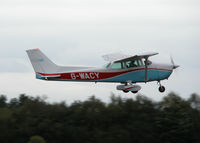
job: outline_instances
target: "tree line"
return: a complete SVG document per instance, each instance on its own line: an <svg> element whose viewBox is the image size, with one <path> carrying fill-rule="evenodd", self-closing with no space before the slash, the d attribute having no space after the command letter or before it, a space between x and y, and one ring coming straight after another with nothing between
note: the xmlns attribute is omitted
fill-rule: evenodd
<svg viewBox="0 0 200 143"><path fill-rule="evenodd" d="M13 98L8 101L5 95L0 95L0 142L3 143L95 143L147 143L145 142L164 143L200 143L200 96L196 94L192 94L188 99L184 99L180 96L174 93L170 93L160 101L156 102L143 95L137 95L135 99L123 98L119 96L111 95L109 103L105 103L93 96L85 101L74 101L72 104L68 105L64 102L56 103L49 103L44 99L40 97L34 97L22 94L17 98Z"/></svg>

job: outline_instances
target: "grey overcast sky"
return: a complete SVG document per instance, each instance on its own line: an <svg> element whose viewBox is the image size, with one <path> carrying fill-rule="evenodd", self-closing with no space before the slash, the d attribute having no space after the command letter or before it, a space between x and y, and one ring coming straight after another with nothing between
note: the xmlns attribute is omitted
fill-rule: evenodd
<svg viewBox="0 0 200 143"><path fill-rule="evenodd" d="M134 94L125 94L115 90L117 84L99 83L100 84L88 83L56 82L48 82L36 80L31 65L25 52L25 50L33 48L39 48L51 59L56 63L62 65L81 65L100 66L106 64L101 57L102 55L115 52L122 52L126 54L134 54L151 51L158 52L161 54L152 58L152 61L169 63L171 54L174 58L175 62L181 66L168 80L161 83L167 87L166 93L173 91L186 98L193 92L199 93L200 81L199 75L200 71L200 0L94 0L16 0L1 0L0 5L0 94L6 94L10 98L16 97L21 93L26 93L33 96L40 95L48 95L48 100L52 102L58 102L64 100L69 103L75 100L83 100L94 94L104 101L108 101L111 92L118 94L125 98L134 97ZM159 94L157 83L141 84L142 88L141 93L155 100L161 99L165 94Z"/></svg>

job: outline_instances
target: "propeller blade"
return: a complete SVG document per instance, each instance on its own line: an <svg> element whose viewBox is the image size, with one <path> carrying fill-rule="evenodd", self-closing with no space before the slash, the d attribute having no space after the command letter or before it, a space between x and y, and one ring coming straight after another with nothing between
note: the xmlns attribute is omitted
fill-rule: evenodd
<svg viewBox="0 0 200 143"><path fill-rule="evenodd" d="M172 66L173 64L173 69L175 69L179 67L180 66L175 64L172 56L170 56L171 62Z"/></svg>
<svg viewBox="0 0 200 143"><path fill-rule="evenodd" d="M172 65L175 65L174 61L172 56L170 56L170 58Z"/></svg>

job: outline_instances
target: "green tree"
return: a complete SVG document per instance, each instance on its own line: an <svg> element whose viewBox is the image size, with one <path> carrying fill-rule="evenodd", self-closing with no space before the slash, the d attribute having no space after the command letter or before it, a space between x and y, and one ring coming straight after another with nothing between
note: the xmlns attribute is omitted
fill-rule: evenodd
<svg viewBox="0 0 200 143"><path fill-rule="evenodd" d="M191 117L192 110L189 103L188 102L184 100L179 96L174 93L170 93L160 103L160 113L157 117L156 123L159 135L159 139L160 141L165 143L166 142L175 143L179 142L180 143L190 142L194 142L194 139L190 137L193 136L193 126L192 115Z"/></svg>
<svg viewBox="0 0 200 143"><path fill-rule="evenodd" d="M19 106L19 100L16 98L12 98L9 103L8 102L9 107L14 108Z"/></svg>
<svg viewBox="0 0 200 143"><path fill-rule="evenodd" d="M46 141L44 140L45 139L40 136L32 136L28 142L29 143L46 143Z"/></svg>
<svg viewBox="0 0 200 143"><path fill-rule="evenodd" d="M45 99L38 97L33 97L22 94L17 98L13 98L8 102L6 102L6 96L0 96L1 105L0 110L0 139L1 143L15 142L16 143L26 143L30 137L29 143L39 142L58 143L70 142L83 143L91 143L95 142L100 143L118 142L129 143L133 142L138 143L152 142L157 143L163 142L164 143L183 143L192 142L196 143L200 142L200 99L198 94L192 94L190 98L186 100L174 93L170 93L159 102L155 102L147 97L142 95L137 95L136 98L123 98L119 96L112 95L109 103L105 103L93 96L84 101L76 101L70 105L66 105L65 102L57 103L49 103L45 101ZM33 135L41 135L39 136L32 136Z"/></svg>
<svg viewBox="0 0 200 143"><path fill-rule="evenodd" d="M12 119L13 121L12 112L10 109L6 108L0 108L0 139L1 143L5 143L10 142L10 141L12 134Z"/></svg>
<svg viewBox="0 0 200 143"><path fill-rule="evenodd" d="M19 105L21 105L25 104L26 101L30 99L30 97L25 94L20 94L19 99Z"/></svg>
<svg viewBox="0 0 200 143"><path fill-rule="evenodd" d="M7 97L4 95L0 95L0 108L5 107L7 106L6 100L7 102Z"/></svg>
<svg viewBox="0 0 200 143"><path fill-rule="evenodd" d="M188 100L189 104L190 102L191 107L198 110L199 112L200 110L200 96L194 93L193 93Z"/></svg>

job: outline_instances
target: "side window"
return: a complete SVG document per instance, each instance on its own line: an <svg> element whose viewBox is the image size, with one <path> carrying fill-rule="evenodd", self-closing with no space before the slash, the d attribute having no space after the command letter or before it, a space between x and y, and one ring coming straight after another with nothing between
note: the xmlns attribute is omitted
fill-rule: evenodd
<svg viewBox="0 0 200 143"><path fill-rule="evenodd" d="M137 61L136 60L134 61L127 61L126 64L127 69L128 68L137 67L138 65Z"/></svg>
<svg viewBox="0 0 200 143"><path fill-rule="evenodd" d="M142 60L140 58L138 61L139 66L143 66L144 64Z"/></svg>
<svg viewBox="0 0 200 143"><path fill-rule="evenodd" d="M139 67L143 65L142 61L140 60L135 60L131 61L128 61L125 63L127 68Z"/></svg>
<svg viewBox="0 0 200 143"><path fill-rule="evenodd" d="M111 65L111 69L122 69L123 68L123 64L120 62L116 62L118 63L114 63Z"/></svg>

